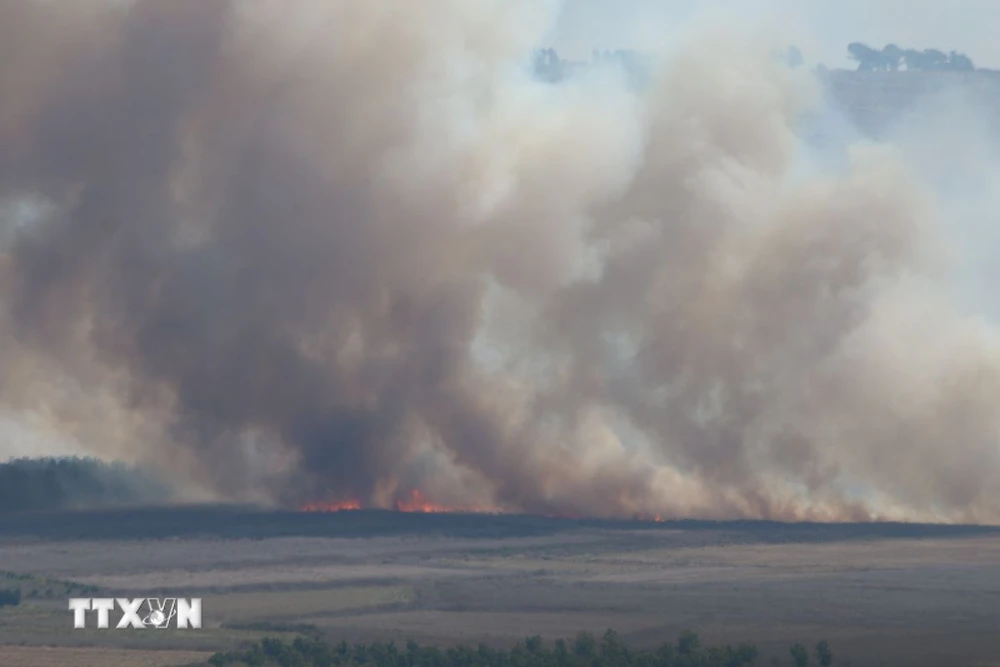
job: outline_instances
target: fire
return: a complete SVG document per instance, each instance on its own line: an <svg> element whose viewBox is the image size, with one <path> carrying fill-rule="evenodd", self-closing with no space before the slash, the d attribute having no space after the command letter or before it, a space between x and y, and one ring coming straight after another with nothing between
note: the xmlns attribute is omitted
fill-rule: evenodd
<svg viewBox="0 0 1000 667"><path fill-rule="evenodd" d="M504 513L501 509L494 508L446 505L428 500L419 489L414 489L405 497L396 500L393 505L394 511L409 513L454 513L499 514ZM310 502L300 507L300 511L311 512L332 513L346 511L355 511L364 509L363 505L359 499L349 499L347 500ZM661 523L665 521L659 513L655 515L636 515L632 518L637 521ZM543 515L550 518L566 518L583 519L584 515L563 513Z"/></svg>
<svg viewBox="0 0 1000 667"><path fill-rule="evenodd" d="M473 507L449 506L436 503L427 500L423 495L421 491L414 489L410 494L409 498L396 500L394 506L397 511L403 512L426 513L497 513L497 510L489 508Z"/></svg>
<svg viewBox="0 0 1000 667"><path fill-rule="evenodd" d="M413 489L407 497L395 500L393 509L400 512L417 513L497 513L491 508L452 506L432 502L426 499L421 491ZM309 512L321 512L328 513L359 510L363 509L362 503L356 499L336 501L311 502L300 507L300 511Z"/></svg>
<svg viewBox="0 0 1000 667"><path fill-rule="evenodd" d="M363 509L359 500L347 500L336 502L319 502L309 503L301 507L300 510L306 512L334 512L358 510Z"/></svg>

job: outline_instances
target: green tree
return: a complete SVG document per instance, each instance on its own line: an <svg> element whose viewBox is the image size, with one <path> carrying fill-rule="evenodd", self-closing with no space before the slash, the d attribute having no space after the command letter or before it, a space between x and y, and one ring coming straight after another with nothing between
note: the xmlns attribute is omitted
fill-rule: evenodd
<svg viewBox="0 0 1000 667"><path fill-rule="evenodd" d="M696 654L700 651L701 643L699 636L695 633L690 631L685 631L680 636L677 642L677 650L678 654L685 656Z"/></svg>
<svg viewBox="0 0 1000 667"><path fill-rule="evenodd" d="M585 631L581 631L576 637L573 643L573 654L581 658L592 659L597 656L597 640L593 633Z"/></svg>
<svg viewBox="0 0 1000 667"><path fill-rule="evenodd" d="M805 647L798 643L794 643L790 648L790 654L796 667L807 667L809 660L809 655Z"/></svg>
<svg viewBox="0 0 1000 667"><path fill-rule="evenodd" d="M660 667L672 667L675 663L676 651L674 645L670 642L665 642L657 649L656 658Z"/></svg>
<svg viewBox="0 0 1000 667"><path fill-rule="evenodd" d="M618 666L629 662L628 658L627 649L619 633L609 628L604 634L601 641L600 652L601 657L605 664Z"/></svg>
<svg viewBox="0 0 1000 667"><path fill-rule="evenodd" d="M565 641L561 638L556 640L554 644L555 664L559 667L565 667L569 662L569 652Z"/></svg>
<svg viewBox="0 0 1000 667"><path fill-rule="evenodd" d="M738 646L735 651L736 664L741 665L750 665L754 664L759 656L759 652L755 646L746 642L742 642Z"/></svg>
<svg viewBox="0 0 1000 667"><path fill-rule="evenodd" d="M12 588L10 589L4 589L0 590L0 607L9 606L16 606L20 604L22 596L20 588Z"/></svg>
<svg viewBox="0 0 1000 667"><path fill-rule="evenodd" d="M704 646L694 632L684 632L675 644L665 643L655 651L629 647L617 632L609 630L598 640L591 632L580 632L570 646L565 640L557 640L549 649L538 635L527 638L508 650L491 648L481 643L476 649L464 644L449 647L421 646L409 640L401 650L393 642L364 644L328 643L316 634L301 636L289 642L274 638L265 638L244 649L216 653L206 661L210 667L547 667L741 667L754 664L759 654L752 644Z"/></svg>
<svg viewBox="0 0 1000 667"><path fill-rule="evenodd" d="M830 667L833 663L833 654L828 644L824 639L817 644L815 651L817 661L821 667Z"/></svg>

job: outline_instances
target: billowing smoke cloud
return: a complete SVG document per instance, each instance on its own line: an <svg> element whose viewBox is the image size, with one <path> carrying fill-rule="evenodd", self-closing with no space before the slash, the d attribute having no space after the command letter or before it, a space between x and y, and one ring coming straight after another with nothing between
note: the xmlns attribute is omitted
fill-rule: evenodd
<svg viewBox="0 0 1000 667"><path fill-rule="evenodd" d="M488 0L237 2L194 0L59 3L11 2L0 27L0 405L11 418L28 415L103 456L153 464L221 497L291 503L351 499L384 507L418 489L435 502L458 506L575 514L846 519L887 518L999 521L1000 340L992 328L957 311L946 286L936 206L888 149L856 147L844 170L803 170L796 122L820 98L809 75L776 64L765 49L720 31L706 34L667 58L648 88L635 92L611 65L554 86L533 80L525 57L541 42L557 10L554 2Z"/></svg>

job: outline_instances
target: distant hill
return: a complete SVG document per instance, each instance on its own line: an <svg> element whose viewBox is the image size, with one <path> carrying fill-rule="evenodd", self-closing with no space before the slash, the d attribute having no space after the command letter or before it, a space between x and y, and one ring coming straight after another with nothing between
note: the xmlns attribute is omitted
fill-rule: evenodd
<svg viewBox="0 0 1000 667"><path fill-rule="evenodd" d="M826 87L830 101L844 112L847 117L862 133L874 137L880 136L890 124L917 108L919 101L943 92L961 90L969 101L1000 112L1000 71L980 69L967 71L875 71L819 70L819 74Z"/></svg>
<svg viewBox="0 0 1000 667"><path fill-rule="evenodd" d="M171 498L168 486L149 473L120 463L108 463L92 458L65 457L61 458L21 458L0 464L0 513L6 512L69 509L90 509L120 507L165 502Z"/></svg>

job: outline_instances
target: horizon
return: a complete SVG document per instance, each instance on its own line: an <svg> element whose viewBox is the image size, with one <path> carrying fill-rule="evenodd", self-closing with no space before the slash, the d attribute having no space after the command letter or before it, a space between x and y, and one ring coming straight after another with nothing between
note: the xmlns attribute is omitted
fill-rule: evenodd
<svg viewBox="0 0 1000 667"><path fill-rule="evenodd" d="M564 0L559 18L547 37L547 45L584 58L589 48L615 48L614 44L627 43L643 50L656 50L662 42L676 40L693 25L708 20L742 26L740 30L795 35L809 65L825 64L832 69L850 68L845 45L855 41L877 48L892 43L905 47L960 51L971 57L978 67L1000 70L1000 48L989 26L1000 25L1000 5L984 0L968 0L951 3L933 2L929 0L885 0L875 3L857 0L710 0L699 2L692 0Z"/></svg>

